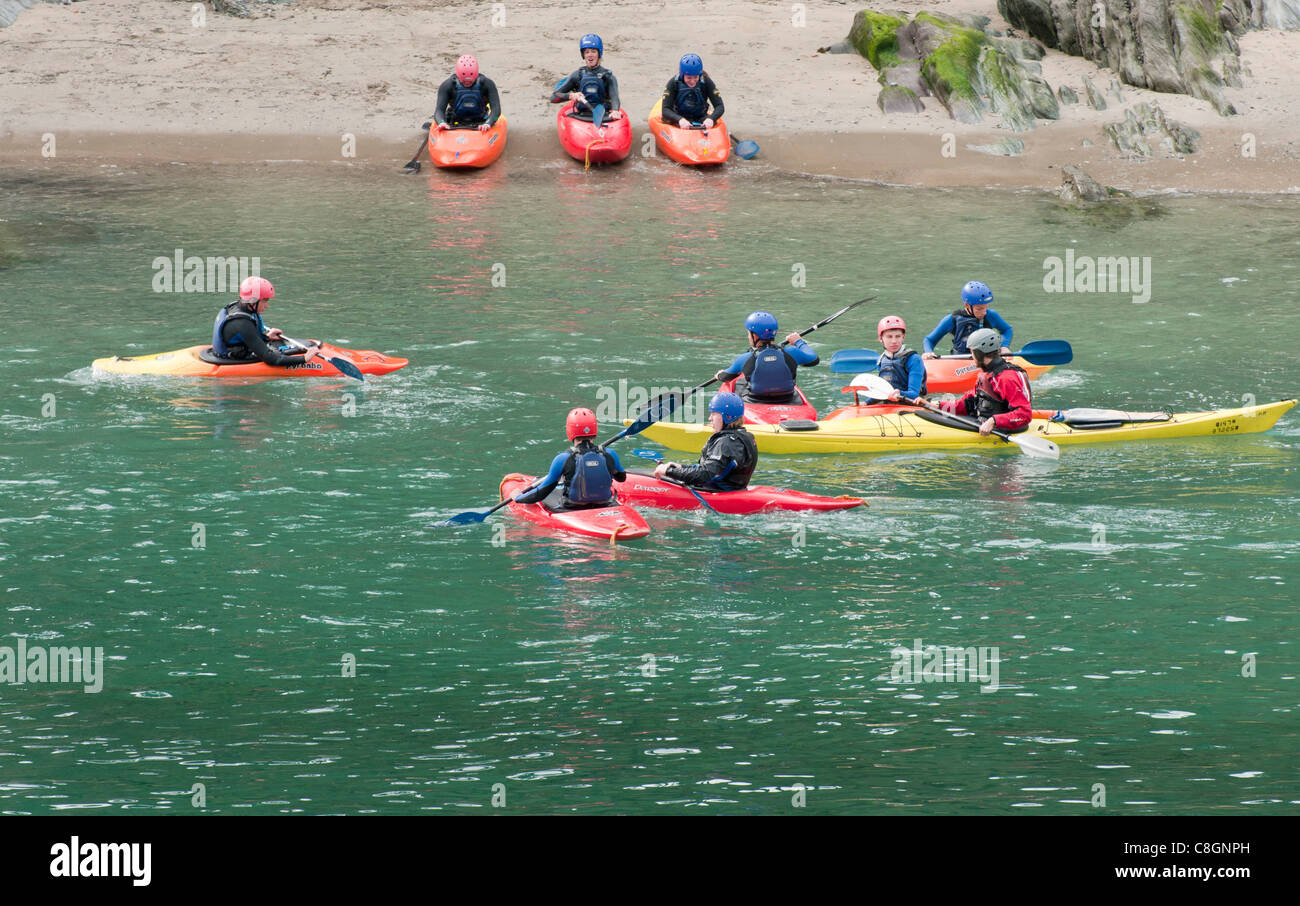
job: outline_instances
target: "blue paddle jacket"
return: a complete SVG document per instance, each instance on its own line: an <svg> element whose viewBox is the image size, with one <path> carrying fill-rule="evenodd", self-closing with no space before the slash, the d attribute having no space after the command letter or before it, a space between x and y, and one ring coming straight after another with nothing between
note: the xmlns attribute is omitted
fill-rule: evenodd
<svg viewBox="0 0 1300 906"><path fill-rule="evenodd" d="M626 473L616 453L611 450L601 450L585 438L553 458L548 474L533 489L520 496L517 502L536 503L543 500L563 483L565 501L581 506L607 503L614 495L609 481L626 481ZM591 454L598 456L593 464Z"/></svg>
<svg viewBox="0 0 1300 906"><path fill-rule="evenodd" d="M964 355L968 353L965 343L966 338L977 329L986 328L997 330L1001 335L1003 345L1009 348L1012 340L1012 327L994 310L990 308L981 322L959 309L950 314L940 321L934 330L924 338L923 351L933 353L935 345L946 335L953 334L953 353Z"/></svg>

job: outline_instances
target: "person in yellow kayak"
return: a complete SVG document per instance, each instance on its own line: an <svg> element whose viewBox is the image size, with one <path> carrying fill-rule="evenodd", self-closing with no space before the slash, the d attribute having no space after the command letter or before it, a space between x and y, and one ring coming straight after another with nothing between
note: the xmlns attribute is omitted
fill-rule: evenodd
<svg viewBox="0 0 1300 906"><path fill-rule="evenodd" d="M457 60L455 72L444 81L438 89L434 118L436 130L442 131L453 128L474 126L480 131L488 131L501 116L501 103L497 87L493 81L480 73L478 63L474 56L465 53Z"/></svg>
<svg viewBox="0 0 1300 906"><path fill-rule="evenodd" d="M927 393L926 370L920 354L910 348L905 348L906 324L901 317L891 315L883 318L878 322L878 338L886 351L877 358L879 375L894 388L889 400L896 401L902 397L913 398L923 397Z"/></svg>
<svg viewBox="0 0 1300 906"><path fill-rule="evenodd" d="M970 281L963 286L961 293L962 306L941 320L934 330L924 338L922 358L927 359L939 358L933 349L947 333L952 335L952 353L958 355L968 355L967 338L977 330L992 329L999 333L1004 343L1001 353L1005 355L1010 354L1009 344L1012 340L1012 328L998 313L990 307L994 300L992 291L984 282Z"/></svg>
<svg viewBox="0 0 1300 906"><path fill-rule="evenodd" d="M702 59L693 52L680 57L678 75L669 80L661 99L661 119L667 123L675 123L682 129L697 127L711 129L722 116L725 108L716 85L704 70Z"/></svg>
<svg viewBox="0 0 1300 906"><path fill-rule="evenodd" d="M598 127L607 119L619 119L625 114L621 111L617 80L610 70L601 65L603 57L603 42L598 34L585 34L580 40L580 53L585 64L557 85L550 99L551 103L576 102L571 115L590 120Z"/></svg>
<svg viewBox="0 0 1300 906"><path fill-rule="evenodd" d="M655 478L666 478L691 487L723 491L745 490L758 463L758 451L754 436L743 427L744 402L737 394L719 391L711 400L709 406L709 422L713 432L703 447L698 464L689 466L671 462L661 462L654 471Z"/></svg>
<svg viewBox="0 0 1300 906"><path fill-rule="evenodd" d="M272 366L291 366L302 365L320 354L320 343L311 342L298 354L286 354L285 350L292 348L279 328L266 328L262 317L275 293L271 282L259 276L250 276L242 281L239 288L239 298L223 307L215 319L212 338L212 351L215 356L235 362L260 361Z"/></svg>

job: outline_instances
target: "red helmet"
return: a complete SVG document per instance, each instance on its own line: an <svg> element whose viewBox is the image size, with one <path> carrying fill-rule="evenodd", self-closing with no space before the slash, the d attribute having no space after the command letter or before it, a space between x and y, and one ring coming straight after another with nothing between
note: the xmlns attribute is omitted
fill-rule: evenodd
<svg viewBox="0 0 1300 906"><path fill-rule="evenodd" d="M566 436L570 441L580 437L592 437L596 435L598 430L597 418L591 410L586 408L575 408L568 415L566 419Z"/></svg>
<svg viewBox="0 0 1300 906"><path fill-rule="evenodd" d="M458 78L465 82L472 82L477 78L479 71L478 63L475 57L466 53L458 58L455 71Z"/></svg>
<svg viewBox="0 0 1300 906"><path fill-rule="evenodd" d="M878 321L878 340L886 330L894 329L898 329L906 332L906 325L902 318L897 316L886 316Z"/></svg>
<svg viewBox="0 0 1300 906"><path fill-rule="evenodd" d="M242 301L256 301L273 299L275 294L272 284L267 280L258 276L249 276L242 281L239 288L239 296Z"/></svg>

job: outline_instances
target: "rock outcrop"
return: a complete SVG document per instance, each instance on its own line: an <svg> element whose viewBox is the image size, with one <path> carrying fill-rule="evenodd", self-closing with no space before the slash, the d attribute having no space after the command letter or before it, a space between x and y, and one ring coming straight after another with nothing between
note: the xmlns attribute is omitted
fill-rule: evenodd
<svg viewBox="0 0 1300 906"><path fill-rule="evenodd" d="M1201 137L1196 130L1167 120L1158 104L1141 103L1127 110L1124 121L1105 126L1105 132L1119 150L1132 156L1151 157L1154 153L1153 144L1170 155L1195 153L1195 141Z"/></svg>
<svg viewBox="0 0 1300 906"><path fill-rule="evenodd" d="M39 0L0 0L0 27L5 27L13 23L21 12L33 6Z"/></svg>
<svg viewBox="0 0 1300 906"><path fill-rule="evenodd" d="M957 17L921 12L909 20L901 16L866 10L857 12L847 41L877 69L882 90L877 102L884 112L918 112L924 108L920 98L935 97L957 122L980 123L985 112L996 113L1013 132L1033 129L1035 119L1058 119L1060 108L1050 86L1032 68L1045 51L1032 41L993 38L985 32L989 19L978 16Z"/></svg>
<svg viewBox="0 0 1300 906"><path fill-rule="evenodd" d="M1066 165L1063 169L1063 182L1057 191L1058 196L1064 201L1072 203L1079 202L1101 202L1110 200L1110 194L1108 190L1077 166L1073 165Z"/></svg>
<svg viewBox="0 0 1300 906"><path fill-rule="evenodd" d="M1086 58L1117 73L1121 82L1162 92L1189 94L1207 101L1223 116L1236 112L1223 93L1224 86L1240 86L1240 59L1236 37L1250 27L1300 28L1300 0L997 0L998 10L1007 21L1049 47Z"/></svg>

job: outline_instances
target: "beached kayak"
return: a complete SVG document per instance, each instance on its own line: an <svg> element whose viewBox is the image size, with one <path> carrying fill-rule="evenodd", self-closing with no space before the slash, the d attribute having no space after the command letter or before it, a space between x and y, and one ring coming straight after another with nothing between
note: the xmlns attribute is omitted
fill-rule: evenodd
<svg viewBox="0 0 1300 906"><path fill-rule="evenodd" d="M725 124L719 121L710 130L694 129L683 129L675 125L664 122L661 116L661 100L654 105L649 115L649 130L654 135L657 148L674 161L688 165L716 165L724 162L730 154L730 140Z"/></svg>
<svg viewBox="0 0 1300 906"><path fill-rule="evenodd" d="M260 362L229 363L212 356L210 346L200 345L157 354L138 356L116 356L93 360L93 372L124 375L162 375L213 378L275 377L279 378L332 377L341 376L341 372L326 360L325 356L338 356L351 360L363 374L383 375L408 365L408 359L389 356L372 350L357 350L323 344L321 355L299 366L275 367Z"/></svg>
<svg viewBox="0 0 1300 906"><path fill-rule="evenodd" d="M598 130L591 121L570 115L575 103L571 101L562 106L557 114L557 131L561 144L569 155L587 164L601 164L618 162L627 157L631 150L632 134L630 119L624 111L619 111L619 119L612 120L607 117Z"/></svg>
<svg viewBox="0 0 1300 906"><path fill-rule="evenodd" d="M583 509L559 509L548 506L546 502L530 504L510 502L509 509L524 519L557 531L616 541L643 537L649 534L650 528L638 512L630 506L622 504L613 506ZM502 479L499 490L502 501L519 493L536 481L535 477L513 472Z"/></svg>
<svg viewBox="0 0 1300 906"><path fill-rule="evenodd" d="M847 509L867 505L862 498L847 496L829 497L773 487L752 485L744 490L727 492L696 489L706 502L721 514L750 514L770 510L811 511L827 511ZM616 482L614 486L622 503L670 509L701 509L703 505L699 498L684 486L675 482L656 478L651 473L628 469L628 479L623 482Z"/></svg>
<svg viewBox="0 0 1300 906"><path fill-rule="evenodd" d="M480 131L475 127L467 128L461 127L440 131L431 126L428 142L428 151L431 162L441 168L483 168L495 162L501 155L506 145L507 133L507 119L502 115L489 131Z"/></svg>
<svg viewBox="0 0 1300 906"><path fill-rule="evenodd" d="M817 416L816 410L807 400L801 389L795 387L800 403L776 404L762 403L745 400L744 424L774 424L791 419L815 420ZM720 385L719 392L735 392L735 380Z"/></svg>
<svg viewBox="0 0 1300 906"><path fill-rule="evenodd" d="M813 423L810 430L796 430L778 425L754 425L746 427L756 439L759 452L777 454L854 452L883 453L924 449L1015 449L1011 445L992 437L983 437L974 432L934 423L930 413L893 406L896 411L886 414ZM1140 414L1145 420L1117 424L1112 420L1095 420L1094 427L1035 417L1028 431L1061 445L1256 433L1270 429L1297 401L1292 399L1250 407L1175 414L1149 421L1148 414ZM659 422L644 430L642 436L676 450L699 451L711 433L709 425L688 425Z"/></svg>
<svg viewBox="0 0 1300 906"><path fill-rule="evenodd" d="M979 368L974 362L972 356L943 356L938 358L925 361L927 392L932 394L939 393L964 393L974 388L979 374ZM1031 381L1037 379L1055 366L1051 365L1035 365L1017 356L1011 356L1008 361L1024 369Z"/></svg>

